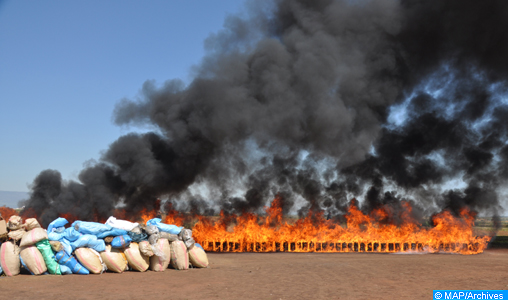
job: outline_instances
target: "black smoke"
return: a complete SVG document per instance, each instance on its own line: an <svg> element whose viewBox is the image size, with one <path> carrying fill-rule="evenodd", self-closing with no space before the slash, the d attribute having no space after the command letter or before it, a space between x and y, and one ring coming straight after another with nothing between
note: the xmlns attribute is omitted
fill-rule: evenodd
<svg viewBox="0 0 508 300"><path fill-rule="evenodd" d="M508 1L395 1L280 0L251 2L245 16L228 16L223 31L212 35L205 43L208 53L196 70L194 79L188 86L176 79L159 86L148 80L137 99L122 99L114 111L114 122L121 126L154 126L155 132L122 136L110 146L97 163L92 163L79 174L79 182L63 182L58 171L45 170L35 179L28 205L47 223L63 210L79 210L79 217L108 216L120 202L133 215L142 208L153 208L155 199L166 196L183 210L211 213L220 209L230 212L260 212L276 194L281 196L284 212L305 215L310 211L323 211L329 219L345 212L349 198L360 198L364 212L387 206L397 212L403 199L413 203L415 215L427 215L446 208L457 214L465 207L496 215L501 208L499 199L508 175L508 133L506 93L508 70Z"/></svg>

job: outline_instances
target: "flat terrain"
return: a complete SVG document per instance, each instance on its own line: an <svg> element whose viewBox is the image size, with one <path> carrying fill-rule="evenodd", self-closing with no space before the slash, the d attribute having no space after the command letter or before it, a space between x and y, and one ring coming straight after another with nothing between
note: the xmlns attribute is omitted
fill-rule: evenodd
<svg viewBox="0 0 508 300"><path fill-rule="evenodd" d="M508 249L493 249L478 255L468 256L445 254L384 254L346 253L328 254L306 253L227 253L209 253L210 268L179 271L170 269L160 273L148 271L144 273L128 272L122 274L108 273L97 275L38 276L20 275L10 278L0 277L0 299L185 299L432 299L432 289L508 289Z"/></svg>

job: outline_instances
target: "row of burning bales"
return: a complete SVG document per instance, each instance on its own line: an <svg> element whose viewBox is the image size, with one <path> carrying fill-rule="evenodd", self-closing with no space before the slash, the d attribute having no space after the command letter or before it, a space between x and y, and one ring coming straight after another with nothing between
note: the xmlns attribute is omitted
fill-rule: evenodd
<svg viewBox="0 0 508 300"><path fill-rule="evenodd" d="M110 217L105 224L93 222L76 221L66 228L69 222L64 218L58 218L49 224L47 230L43 229L35 218L28 218L23 223L21 217L15 215L10 217L6 225L8 232L2 238L7 240L0 246L0 272L8 276L14 276L19 274L22 267L33 275L50 274L62 275L71 274L100 274L107 270L112 272L121 273L128 270L143 272L149 269L153 271L164 271L170 266L177 270L184 270L190 267L203 268L208 267L208 261L206 253L192 238L192 231L175 225L163 224L159 218L150 219L144 224L135 223Z"/></svg>
<svg viewBox="0 0 508 300"><path fill-rule="evenodd" d="M266 209L266 217L262 218L254 214L246 213L239 216L222 214L218 221L213 222L208 218L200 216L193 228L195 238L206 251L221 252L380 252L385 253L406 252L477 254L483 252L490 240L490 236L476 236L473 230L475 214L465 208L458 216L448 211L444 211L431 217L431 226L424 226L414 219L410 203L402 200L400 209L395 212L387 208L375 209L368 214L363 213L356 205L356 201L352 201L345 216L346 224L340 224L333 220L326 219L322 212L310 213L304 218L291 222L283 221L281 198L276 197ZM399 222L392 222L395 218Z"/></svg>

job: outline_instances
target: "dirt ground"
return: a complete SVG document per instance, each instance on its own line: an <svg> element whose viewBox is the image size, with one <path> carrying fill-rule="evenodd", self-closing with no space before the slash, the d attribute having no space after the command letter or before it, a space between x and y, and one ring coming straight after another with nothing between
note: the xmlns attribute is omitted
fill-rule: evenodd
<svg viewBox="0 0 508 300"><path fill-rule="evenodd" d="M508 289L508 248L497 250L488 250L482 254L470 256L443 254L428 254L424 255L345 253L327 254L319 253L255 253L221 254L209 253L210 268L179 271L169 269L164 272L127 272L122 274L108 273L97 275L38 276L20 275L10 278L0 277L0 299L185 299L431 299L433 289Z"/></svg>

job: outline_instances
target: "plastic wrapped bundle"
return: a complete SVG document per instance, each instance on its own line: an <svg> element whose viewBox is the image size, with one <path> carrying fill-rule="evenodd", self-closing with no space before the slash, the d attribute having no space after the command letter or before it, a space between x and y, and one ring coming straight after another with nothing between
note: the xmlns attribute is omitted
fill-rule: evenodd
<svg viewBox="0 0 508 300"><path fill-rule="evenodd" d="M184 243L189 250L191 248L194 247L195 242L193 238L191 238L189 239L184 241Z"/></svg>
<svg viewBox="0 0 508 300"><path fill-rule="evenodd" d="M33 245L38 242L45 239L48 239L48 236L45 230L41 228L35 228L25 233L21 240L20 245L20 247L29 246Z"/></svg>
<svg viewBox="0 0 508 300"><path fill-rule="evenodd" d="M180 270L184 270L188 269L189 265L189 259L187 251L187 247L185 245L182 241L175 241L171 243L171 264L174 269Z"/></svg>
<svg viewBox="0 0 508 300"><path fill-rule="evenodd" d="M49 241L59 241L64 238L72 242L76 240L82 236L84 234L82 234L77 231L72 227L67 228L63 230L64 231L59 232L56 230L49 232L48 237ZM62 228L64 227L60 227L58 228Z"/></svg>
<svg viewBox="0 0 508 300"><path fill-rule="evenodd" d="M36 245L37 249L38 249L42 256L46 265L48 272L51 274L57 275L61 275L61 273L59 265L56 261L55 257L53 253L52 248L48 240L46 240L48 239L37 242Z"/></svg>
<svg viewBox="0 0 508 300"><path fill-rule="evenodd" d="M153 225L149 225L147 226L146 226L145 230L148 235L157 234L159 233L159 230L157 226Z"/></svg>
<svg viewBox="0 0 508 300"><path fill-rule="evenodd" d="M147 234L143 232L139 233L135 233L135 232L130 231L126 233L131 239L134 242L138 243L140 242L148 239L148 235Z"/></svg>
<svg viewBox="0 0 508 300"><path fill-rule="evenodd" d="M53 231L53 229L56 228L62 227L69 223L68 222L65 218L63 218L59 217L49 224L47 229L48 233L54 232Z"/></svg>
<svg viewBox="0 0 508 300"><path fill-rule="evenodd" d="M151 234L148 239L148 240L151 245L155 245L158 241L160 237L160 235L158 234Z"/></svg>
<svg viewBox="0 0 508 300"><path fill-rule="evenodd" d="M0 248L0 264L4 272L8 276L14 276L20 274L20 259L19 255L20 251L19 247L12 242L8 241L2 244Z"/></svg>
<svg viewBox="0 0 508 300"><path fill-rule="evenodd" d="M59 251L55 256L56 259L59 264L67 267L71 270L73 274L77 274L88 275L89 271L84 267L72 256L68 254L64 251Z"/></svg>
<svg viewBox="0 0 508 300"><path fill-rule="evenodd" d="M159 218L155 218L146 222L147 227L148 226L151 225L155 225L159 230L160 231L167 232L173 234L179 234L183 227L178 227L180 226L166 224L161 222L162 220Z"/></svg>
<svg viewBox="0 0 508 300"><path fill-rule="evenodd" d="M118 236L113 239L111 243L111 247L116 248L125 248L129 246L129 245L132 241L129 235L121 235L123 236Z"/></svg>
<svg viewBox="0 0 508 300"><path fill-rule="evenodd" d="M126 231L131 231L135 228L139 226L139 223L134 223L127 221L123 220L119 220L112 216L110 217L109 217L105 224L106 224L114 228L122 229Z"/></svg>
<svg viewBox="0 0 508 300"><path fill-rule="evenodd" d="M34 218L29 218L25 220L25 228L27 231L31 230L35 228L41 228L41 227L38 221Z"/></svg>
<svg viewBox="0 0 508 300"><path fill-rule="evenodd" d="M75 250L75 254L78 260L84 267L90 271L90 273L96 274L100 274L108 268L104 265L101 257L99 253L94 250L90 248L79 248Z"/></svg>
<svg viewBox="0 0 508 300"><path fill-rule="evenodd" d="M34 246L26 246L21 248L20 253L20 257L29 270L33 275L40 275L47 271L47 268L43 257L39 250Z"/></svg>
<svg viewBox="0 0 508 300"><path fill-rule="evenodd" d="M197 246L194 246L189 249L188 248L189 259L191 263L194 267L202 268L206 268L209 264L205 251L201 248Z"/></svg>
<svg viewBox="0 0 508 300"><path fill-rule="evenodd" d="M83 234L89 234L98 236L103 233L106 232L110 231L113 229L111 226L104 224L94 222L76 221L70 226L73 227L79 232Z"/></svg>
<svg viewBox="0 0 508 300"><path fill-rule="evenodd" d="M142 255L139 249L139 247L137 243L131 242L131 243L128 248L124 250L124 253L128 261L130 267L135 270L142 272L146 271L148 269L149 265L149 258L146 256Z"/></svg>
<svg viewBox="0 0 508 300"><path fill-rule="evenodd" d="M60 269L62 275L68 275L73 274L71 269L64 265L59 265Z"/></svg>
<svg viewBox="0 0 508 300"><path fill-rule="evenodd" d="M71 243L72 250L73 249L74 249L82 247L87 247L93 249L98 252L100 252L105 251L105 244L104 240L100 239L93 235L87 234L81 235L78 239Z"/></svg>
<svg viewBox="0 0 508 300"><path fill-rule="evenodd" d="M157 251L159 255L153 255L150 259L150 270L160 272L166 270L170 262L171 253L170 249L170 245L167 239L159 239L159 240L156 245L152 247L156 249L159 251Z"/></svg>
<svg viewBox="0 0 508 300"><path fill-rule="evenodd" d="M160 232L159 234L159 238L163 239L167 239L170 243L171 242L179 240L179 239L178 235L172 234L165 232Z"/></svg>
<svg viewBox="0 0 508 300"><path fill-rule="evenodd" d="M114 236L114 237L122 235L127 235L128 231L122 230L124 229L112 228L111 230L104 232L101 233L96 236L101 239L102 239L109 236Z"/></svg>
<svg viewBox="0 0 508 300"><path fill-rule="evenodd" d="M107 245L105 251L100 253L102 259L106 265L108 269L114 272L118 273L122 273L122 272L127 270L128 268L128 262L126 257L124 253L119 250L113 248L109 245Z"/></svg>
<svg viewBox="0 0 508 300"><path fill-rule="evenodd" d="M14 215L10 217L8 222L7 223L7 228L12 231L15 230L22 229L23 227L22 221L21 217Z"/></svg>
<svg viewBox="0 0 508 300"><path fill-rule="evenodd" d="M184 241L188 240L192 238L192 230L183 228L178 235L182 241Z"/></svg>
<svg viewBox="0 0 508 300"><path fill-rule="evenodd" d="M154 253L152 249L152 245L147 241L143 241L138 244L141 254L145 256L150 257L154 255Z"/></svg>
<svg viewBox="0 0 508 300"><path fill-rule="evenodd" d="M65 252L69 255L71 255L73 251L73 249L70 242L69 241L65 239L62 239L59 241L64 249Z"/></svg>

